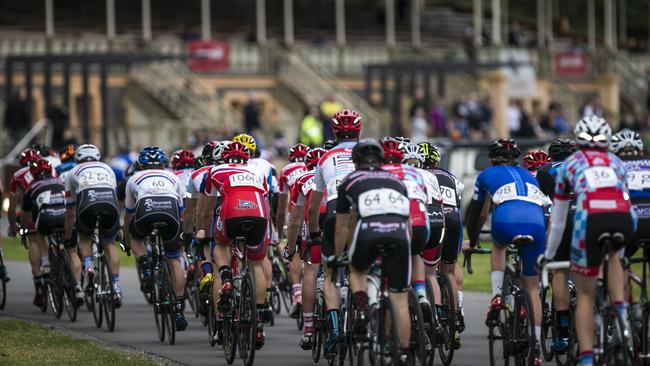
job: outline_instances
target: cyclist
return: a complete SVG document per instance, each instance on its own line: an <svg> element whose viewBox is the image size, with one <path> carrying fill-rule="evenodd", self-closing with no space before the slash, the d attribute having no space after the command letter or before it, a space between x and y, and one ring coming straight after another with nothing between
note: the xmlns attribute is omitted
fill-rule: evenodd
<svg viewBox="0 0 650 366"><path fill-rule="evenodd" d="M594 329L593 320L593 309L596 292L598 275L603 259L602 249L598 240L600 234L616 232L625 235L622 243L614 243L610 253L609 268L609 298L621 315L622 319L627 323L627 307L624 301L623 270L618 252L634 235L635 213L629 198L629 193L625 183L625 169L622 162L613 154L607 151L611 137L611 127L603 118L592 116L583 118L577 123L574 131L579 150L565 161L558 171L548 245L544 256L539 258L540 266L546 260L554 257L563 235L570 204L570 191L575 194L577 202L571 254L571 267L577 290L577 302L575 315L577 337L580 348L580 363L584 366L593 364L592 350ZM625 337L629 336L629 328L626 323L623 332Z"/></svg>
<svg viewBox="0 0 650 366"><path fill-rule="evenodd" d="M548 153L542 150L531 150L524 156L523 163L524 168L528 170L533 176L536 176L539 169L544 166L550 164L550 159Z"/></svg>
<svg viewBox="0 0 650 366"><path fill-rule="evenodd" d="M555 311L554 318L556 322L555 326L558 330L558 334L552 345L552 349L557 352L564 352L568 349L571 324L569 287L568 288L569 274L569 269L559 269L554 271L552 281L553 297L555 304ZM536 177L542 191L549 199L553 197L555 189L557 172L567 158L575 152L575 144L572 140L564 139L555 139L549 146L548 153L551 163L541 166L537 172ZM570 194L571 198L566 223L566 228L556 255L553 259L555 261L570 261L570 255L573 225L576 203L574 195Z"/></svg>
<svg viewBox="0 0 650 366"><path fill-rule="evenodd" d="M35 290L35 294L33 302L37 307L41 306L44 300L42 284L42 273L41 266L49 262L47 247L45 244L44 238L40 235L33 233L34 229L33 223L30 218L17 215L17 207L22 204L24 198L24 194L33 180L32 176L29 172L29 164L42 158L37 150L30 148L23 151L19 157L19 162L22 167L14 173L10 181L10 197L8 213L8 219L9 223L8 232L8 237L15 237L18 232L18 220L22 223L27 223L25 226L30 233L27 238L29 262L31 267Z"/></svg>
<svg viewBox="0 0 650 366"><path fill-rule="evenodd" d="M76 151L76 145L72 144L69 144L59 151L59 156L61 164L55 169L59 177L61 177L64 182L65 180L65 176L68 174L64 174L73 168L77 164L74 160L74 155Z"/></svg>
<svg viewBox="0 0 650 366"><path fill-rule="evenodd" d="M242 222L251 221L253 225L250 231L246 233L247 259L254 279L258 321L255 343L257 349L261 349L265 341L265 334L263 328L263 314L268 307L265 294L266 286L262 261L267 257L269 216L268 207L264 204L268 194L267 178L258 174L258 170L247 164L251 154L241 142L231 142L222 152L221 157L225 163L213 168L205 180L205 193L214 196L218 193L222 200L219 216L214 226L215 244L213 254L220 275L214 278L214 290L219 292L214 296L221 310L230 307L233 290L230 246L233 239L245 235L240 226ZM204 216L203 225L197 233L197 239L212 240L209 236L213 231L207 226L214 210L214 206L205 206L199 214Z"/></svg>
<svg viewBox="0 0 650 366"><path fill-rule="evenodd" d="M46 159L40 159L30 163L30 173L34 180L26 192L22 204L22 210L25 215L31 214L31 218L35 225L36 230L40 235L45 236L49 235L58 230L64 230L66 207L64 182L61 178L54 177L52 173L53 170L51 164ZM83 296L81 286L80 277L75 278L75 297L78 305L83 304ZM79 264L79 258L75 246L66 248L72 261Z"/></svg>
<svg viewBox="0 0 650 366"><path fill-rule="evenodd" d="M410 343L410 319L408 307L408 292L410 279L411 243L410 239L412 203L408 196L408 190L402 179L393 173L382 169L382 160L386 160L386 154L379 143L372 139L363 139L353 148L352 157L357 170L344 178L339 187L336 208L335 259L329 263L336 265L345 248L349 248L348 255L351 261L349 268L349 280L350 288L353 293L353 332L363 332L369 319L367 285L366 274L380 254L382 258L382 272L386 279L390 298L396 310L397 327L400 343L400 364L407 364L407 355Z"/></svg>
<svg viewBox="0 0 650 366"><path fill-rule="evenodd" d="M55 170L61 163L59 156L53 149L44 144L37 143L32 145L32 149L38 151L41 157L48 161Z"/></svg>
<svg viewBox="0 0 650 366"><path fill-rule="evenodd" d="M478 244L480 229L482 225L480 218L484 205L491 203L485 198L489 194L495 207L492 216L492 237L494 241L491 258L492 300L489 309L486 323L490 324L497 319L501 310L504 306L502 296L502 288L504 276L506 252L508 246L519 236L532 236L533 242L520 246L519 250L523 265L523 283L533 304L535 323L535 336L539 341L541 333L541 301L539 295L539 281L536 268L536 258L544 251L546 236L543 207L546 198L540 190L534 177L524 169L517 166L517 159L521 152L513 139L499 139L490 145L488 154L493 166L483 171L477 178L473 198L468 207L468 220L467 227L471 248ZM536 364L541 364L538 345L536 345Z"/></svg>
<svg viewBox="0 0 650 366"><path fill-rule="evenodd" d="M288 201L290 188L294 183L297 177L304 173L306 169L304 161L310 147L303 144L296 144L289 149L289 164L283 168L280 174L277 215L276 220L276 229L278 232L278 241L282 242L284 229L287 216L287 212L291 212L291 205L288 207ZM289 263L293 292L292 307L289 315L293 318L298 318L300 314L302 305L301 291L301 270L300 261L292 261Z"/></svg>
<svg viewBox="0 0 650 366"><path fill-rule="evenodd" d="M97 147L90 144L85 144L78 147L73 158L77 165L68 172L65 180L66 194L65 245L68 249L74 246L73 229L77 231L79 251L83 261L89 290L93 275L91 237L95 227L99 223L100 242L104 245L105 252L109 260L114 284L115 298L115 306L119 308L122 303L122 295L119 272L119 258L116 248L113 244L116 235L119 230L119 214L116 190L116 181L112 169L106 164L100 161L101 155ZM76 280L81 278L81 264L71 255L71 266Z"/></svg>
<svg viewBox="0 0 650 366"><path fill-rule="evenodd" d="M362 118L357 112L347 109L343 109L335 114L331 121L331 127L339 144L324 154L316 166L314 174L314 185L308 206L308 223L310 240L317 245L322 240L321 248L322 258L326 261L334 259L334 237L336 206L339 185L347 175L356 169L352 160L352 148L356 145L362 126ZM340 293L336 285L331 280L332 268L326 267L326 278L324 282L324 290L331 333L326 341L324 352L326 356L331 356L339 339L340 332L338 322L340 310ZM327 198L327 210L321 226L320 222L320 205L324 194Z"/></svg>
<svg viewBox="0 0 650 366"><path fill-rule="evenodd" d="M186 192L182 198L184 210L181 215L182 229L181 238L184 244L184 250L189 253L190 248L192 244L193 238L194 221L196 204L196 198L187 192L191 182L191 177L197 163L196 157L192 151L182 149L173 153L170 160L171 170L179 179Z"/></svg>
<svg viewBox="0 0 650 366"><path fill-rule="evenodd" d="M127 183L125 205L127 212L124 220L129 224L126 237L137 259L138 264L144 271L143 285L146 291L151 289L153 279L151 266L143 240L153 231L152 224L160 222L167 224L160 233L164 245L165 259L170 267L171 277L176 298L174 309L176 315L175 328L179 331L184 331L188 323L183 314L184 304L185 278L180 259L182 253L179 243L181 227L180 214L183 209L183 198L185 194L185 188L178 177L171 172L165 170L167 158L163 150L158 147L148 147L141 150L138 160L142 170L130 177Z"/></svg>
<svg viewBox="0 0 650 366"><path fill-rule="evenodd" d="M290 189L291 208L287 230L287 245L285 257L290 260L297 251L296 247L299 241L301 243L300 256L305 261L302 282L303 317L304 321L303 334L299 342L300 347L306 350L311 349L313 340L313 316L316 287L316 279L321 260L321 248L318 241L307 248L307 235L306 230L308 222L308 217L305 206L309 203L313 187L314 169L322 156L327 152L323 149L316 148L309 151L305 159L306 172L296 178ZM326 211L326 201L322 200L320 206L322 214ZM306 260L309 255L309 261Z"/></svg>
<svg viewBox="0 0 650 366"><path fill-rule="evenodd" d="M267 201L271 217L275 217L274 208L277 206L272 203L277 201L278 185L276 175L277 175L275 167L268 161L261 157L261 152L258 148L256 140L251 135L245 134L239 134L231 140L242 143L248 150L250 154L250 158L247 164L258 172L259 175L265 178L268 189ZM269 322L272 318L272 310L270 304L270 299L272 288L272 266L269 258L264 258L262 263L264 271L264 277L266 281L266 301L268 305L262 313L264 322ZM271 238L275 236L277 232L272 232L273 227L269 224L266 240L266 247L270 243ZM277 238L273 241L277 242Z"/></svg>

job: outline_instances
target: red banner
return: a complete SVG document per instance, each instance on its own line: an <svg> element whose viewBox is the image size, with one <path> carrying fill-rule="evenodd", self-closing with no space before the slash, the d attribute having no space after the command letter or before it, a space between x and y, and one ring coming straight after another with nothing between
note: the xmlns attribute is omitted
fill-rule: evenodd
<svg viewBox="0 0 650 366"><path fill-rule="evenodd" d="M556 53L554 56L553 68L556 75L562 77L576 77L585 76L588 71L588 57L586 53L570 53Z"/></svg>
<svg viewBox="0 0 650 366"><path fill-rule="evenodd" d="M192 71L201 72L223 71L229 67L229 44L222 42L197 40L188 43L189 67Z"/></svg>

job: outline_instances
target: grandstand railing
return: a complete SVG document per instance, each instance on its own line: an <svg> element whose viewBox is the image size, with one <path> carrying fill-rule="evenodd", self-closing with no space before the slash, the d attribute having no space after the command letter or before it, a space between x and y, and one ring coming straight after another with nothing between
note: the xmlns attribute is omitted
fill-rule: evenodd
<svg viewBox="0 0 650 366"><path fill-rule="evenodd" d="M41 119L33 125L33 127L24 135L8 153L5 157L0 159L0 168L13 162L20 153L22 151L31 145L32 141L43 131L44 135L43 141L46 146L51 146L53 131L53 127L50 121L46 119Z"/></svg>

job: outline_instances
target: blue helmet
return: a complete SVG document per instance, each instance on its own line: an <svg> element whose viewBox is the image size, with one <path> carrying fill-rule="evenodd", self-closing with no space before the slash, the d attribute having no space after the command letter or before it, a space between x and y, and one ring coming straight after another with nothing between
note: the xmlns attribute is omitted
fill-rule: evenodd
<svg viewBox="0 0 650 366"><path fill-rule="evenodd" d="M153 147L146 147L142 149L139 155L138 159L138 163L143 167L150 166L162 167L166 165L167 159L165 152L158 145Z"/></svg>

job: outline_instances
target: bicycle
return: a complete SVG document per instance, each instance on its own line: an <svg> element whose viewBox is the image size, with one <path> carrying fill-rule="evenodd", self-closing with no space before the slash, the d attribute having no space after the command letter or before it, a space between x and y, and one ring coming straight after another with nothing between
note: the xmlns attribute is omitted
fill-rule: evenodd
<svg viewBox="0 0 650 366"><path fill-rule="evenodd" d="M76 282L72 272L69 255L63 247L64 230L60 229L47 236L48 246L48 251L50 262L50 272L46 281L46 287L50 306L56 318L60 318L64 308L71 322L76 322L78 306L75 295L75 286Z"/></svg>
<svg viewBox="0 0 650 366"><path fill-rule="evenodd" d="M6 304L7 290L7 284L10 280L7 274L7 268L5 265L3 256L3 252L0 248L0 268L3 268L4 270L0 275L0 310L4 309Z"/></svg>
<svg viewBox="0 0 650 366"><path fill-rule="evenodd" d="M223 348L226 362L231 365L234 360L237 348L245 366L253 366L256 348L257 314L255 291L252 274L248 267L247 259L246 234L253 229L253 221L243 220L240 225L244 235L237 237L233 240L230 248L232 254L231 265L233 276L233 293L230 304L223 312L222 319L223 338L224 342Z"/></svg>
<svg viewBox="0 0 650 366"><path fill-rule="evenodd" d="M502 289L502 294L505 304L504 308L499 311L498 319L485 321L489 330L488 334L490 365L500 364L500 360L504 360L507 365L512 357L516 365L524 365L533 364L535 355L535 347L534 316L532 302L526 290L521 284L522 264L518 247L532 243L534 239L529 235L515 237L512 244L507 248L506 265ZM464 255L464 264L469 274L473 274L471 259L472 254L490 254L492 250L476 247L466 251Z"/></svg>
<svg viewBox="0 0 650 366"><path fill-rule="evenodd" d="M288 268L281 255L279 252L277 245L269 245L269 254L272 266L272 288L275 290L271 293L278 291L276 297L274 300L277 305L274 305L275 314L280 314L280 302L281 302L286 312L289 313L292 305L292 286Z"/></svg>
<svg viewBox="0 0 650 366"><path fill-rule="evenodd" d="M643 257L633 257L628 260L630 271L629 279L631 283L638 285L640 289L640 300L637 305L641 314L641 324L637 324L639 319L636 319L632 308L630 308L630 317L634 326L633 338L635 354L642 363L641 364L646 366L650 365L650 303L648 298L647 279L650 264L648 261L650 254L650 240L642 240L641 245L643 252ZM641 264L642 268L642 276L640 277L631 270L631 266L635 264Z"/></svg>
<svg viewBox="0 0 650 366"><path fill-rule="evenodd" d="M39 308L43 313L47 311L48 302L47 295L47 290L46 279L43 275L41 282L36 285L35 291L40 294L43 300L41 305ZM34 232L29 230L27 227L18 226L18 234L21 240L21 245L27 250L29 250L29 247L27 239L30 234L31 236Z"/></svg>
<svg viewBox="0 0 650 366"><path fill-rule="evenodd" d="M110 332L115 331L115 299L116 295L113 280L113 273L110 262L107 257L100 239L99 229L101 225L101 215L96 215L95 226L90 240L92 251L92 262L94 276L86 288L88 305L93 313L93 319L97 328L101 328L103 322L103 318L106 318L106 329Z"/></svg>
<svg viewBox="0 0 650 366"><path fill-rule="evenodd" d="M553 350L551 346L555 340L559 338L558 329L556 328L557 320L555 317L556 312L554 299L550 292L553 288L549 285L552 283L552 271L559 269L567 269L571 266L569 261L547 262L541 269L541 283L540 294L542 306L542 320L540 346L542 355L546 361L550 361L554 358L558 366L565 366L573 364L577 362L579 354L576 335L574 318L576 301L576 291L574 283L570 280L568 286L569 288L571 327L569 328L568 347L566 351L560 352Z"/></svg>
<svg viewBox="0 0 650 366"><path fill-rule="evenodd" d="M625 327L625 322L616 308L608 302L608 265L610 258L610 248L615 244L623 242L625 239L623 235L619 233L606 233L601 234L598 238L598 242L605 254L602 269L602 280L599 280L599 287L596 296L595 329L595 333L593 349L594 365L628 365L632 360L631 349L628 340L624 333Z"/></svg>
<svg viewBox="0 0 650 366"><path fill-rule="evenodd" d="M428 328L428 336L432 341L433 346L438 349L438 353L442 363L446 366L448 366L452 363L455 349L454 347L456 327L456 313L454 305L455 300L451 283L447 275L438 269L436 275L437 280L440 290L441 302L440 306L441 310L439 314L434 305L434 307L429 319L433 321ZM433 288L430 279L426 277L426 285L427 295L431 304L435 303L434 299ZM427 365L432 365L434 360L434 354L431 354ZM438 339L437 333L439 328L441 328L442 339Z"/></svg>

